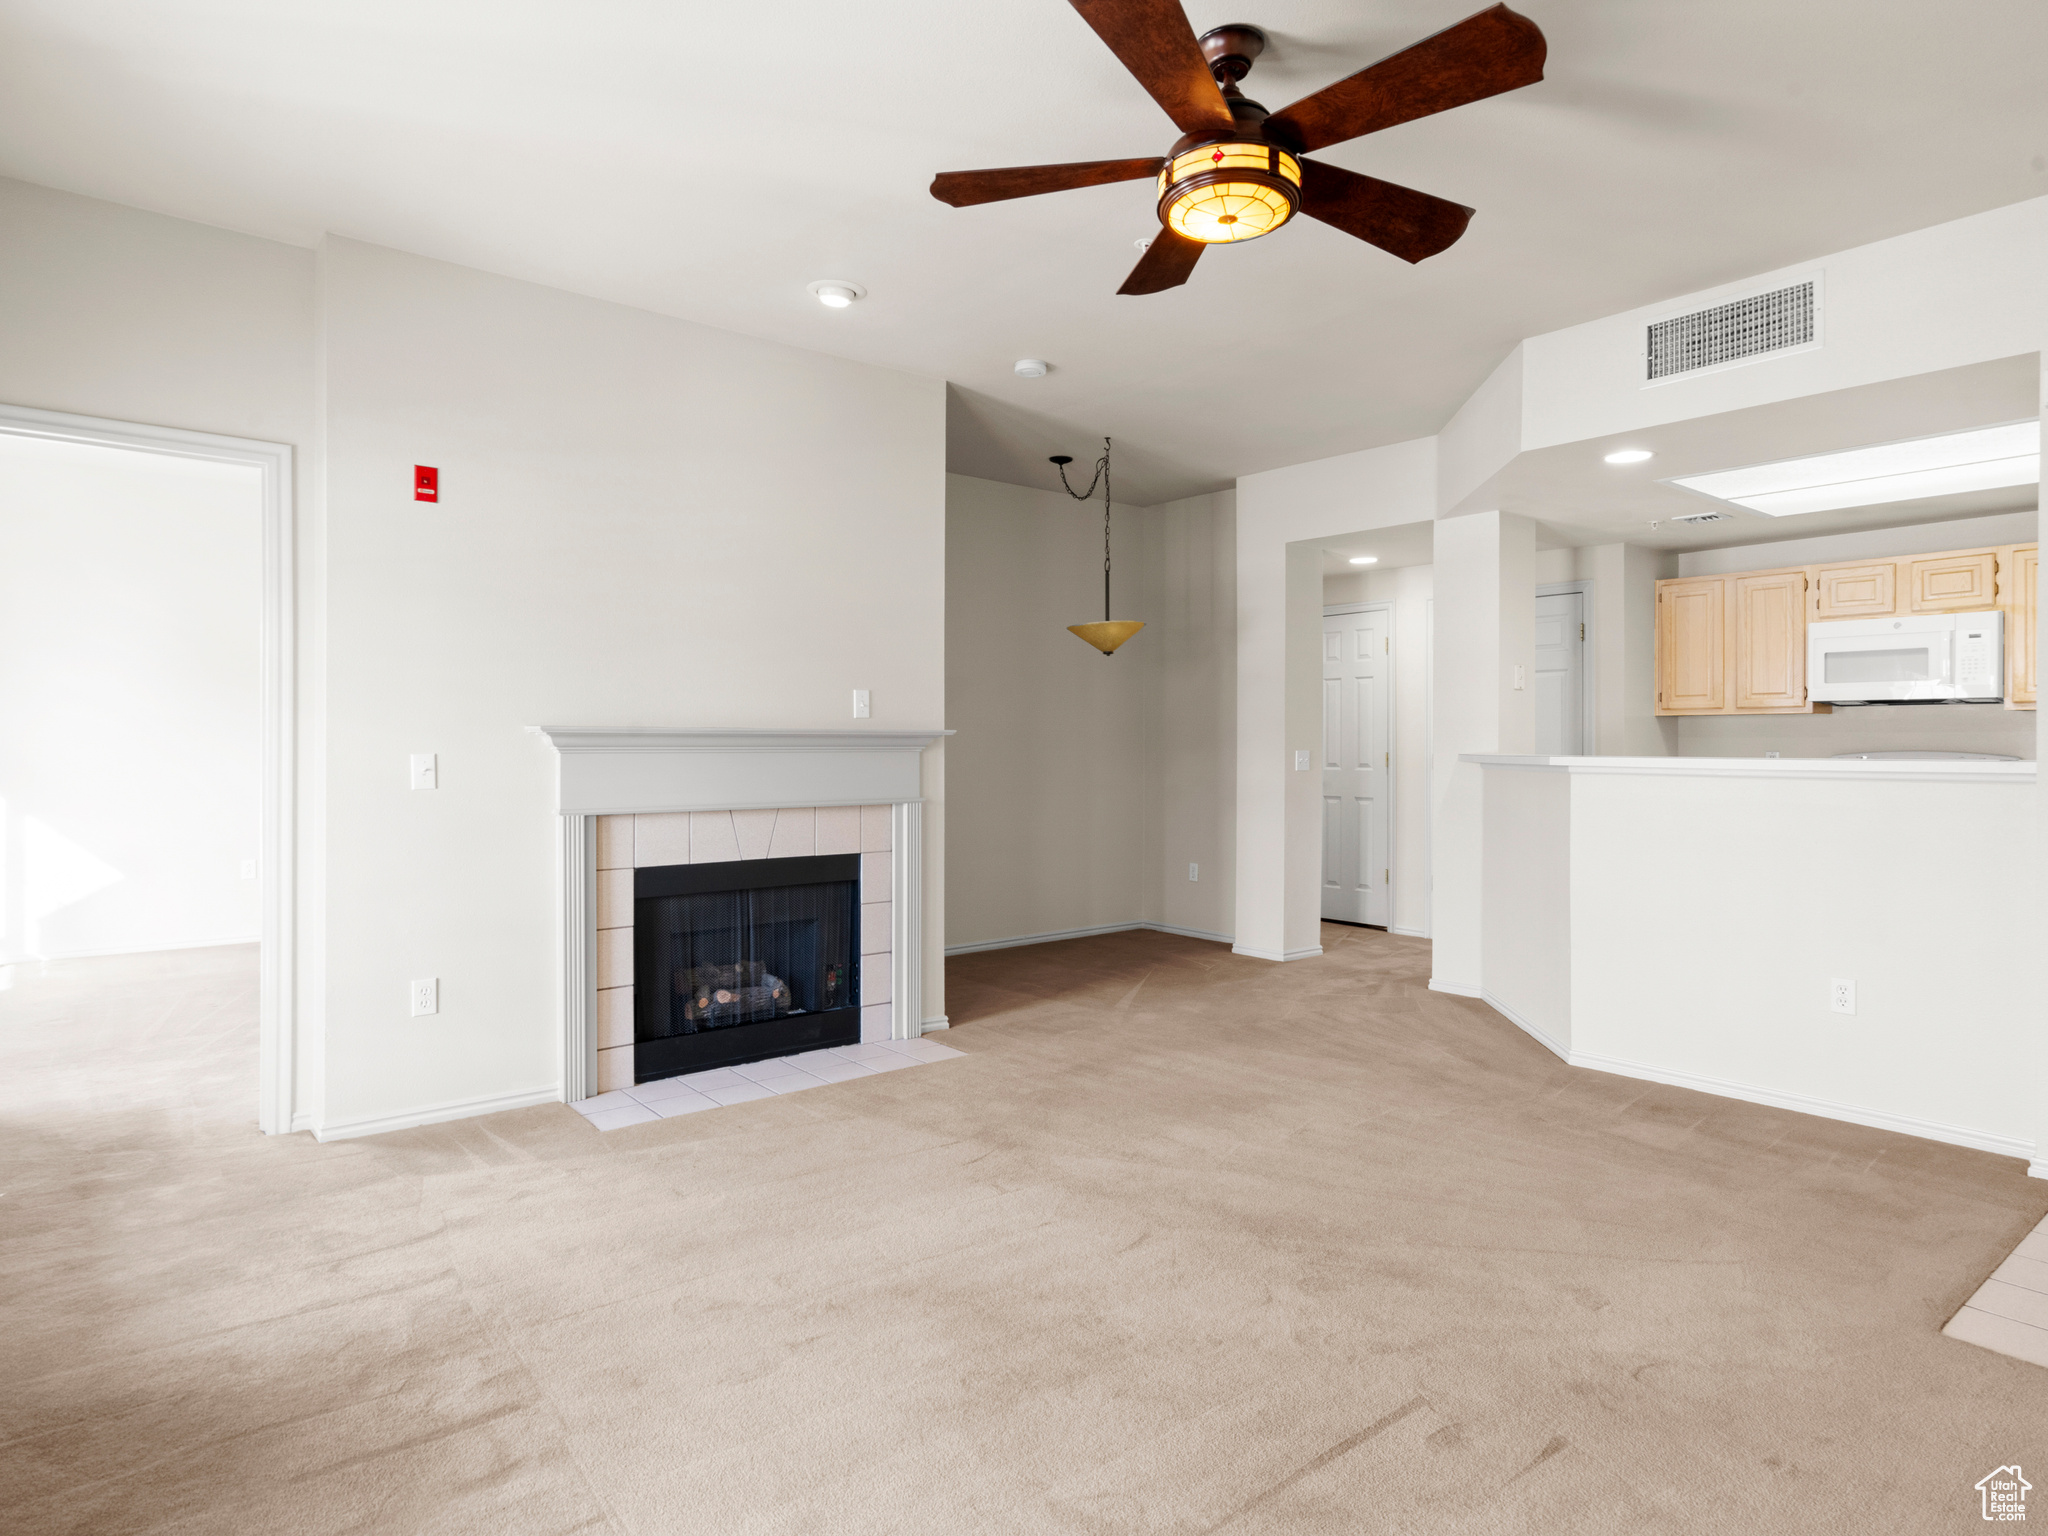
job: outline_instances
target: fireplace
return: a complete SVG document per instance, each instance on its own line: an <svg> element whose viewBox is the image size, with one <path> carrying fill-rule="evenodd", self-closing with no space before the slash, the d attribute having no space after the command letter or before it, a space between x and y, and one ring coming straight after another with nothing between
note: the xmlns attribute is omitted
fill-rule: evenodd
<svg viewBox="0 0 2048 1536"><path fill-rule="evenodd" d="M639 867L633 872L634 1014L633 1078L639 1082L856 1042L861 1039L859 853Z"/></svg>

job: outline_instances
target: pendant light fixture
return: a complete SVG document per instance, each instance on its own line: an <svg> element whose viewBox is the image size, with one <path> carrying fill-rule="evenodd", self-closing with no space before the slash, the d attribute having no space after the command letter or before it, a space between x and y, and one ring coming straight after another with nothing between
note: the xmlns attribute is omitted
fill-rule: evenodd
<svg viewBox="0 0 2048 1536"><path fill-rule="evenodd" d="M1104 453L1096 463L1094 476L1084 492L1074 492L1067 480L1066 465L1074 461L1070 455L1053 455L1050 459L1058 468L1063 488L1072 499L1090 501L1098 481L1102 485L1104 504L1104 617L1102 621L1067 626L1070 631L1108 656L1145 625L1143 621L1111 620L1111 545L1110 439L1105 437Z"/></svg>

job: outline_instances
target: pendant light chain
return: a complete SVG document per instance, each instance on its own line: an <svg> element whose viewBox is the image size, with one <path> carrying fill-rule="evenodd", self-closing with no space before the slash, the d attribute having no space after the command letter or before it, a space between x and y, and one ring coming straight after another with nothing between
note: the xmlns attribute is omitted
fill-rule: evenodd
<svg viewBox="0 0 2048 1536"><path fill-rule="evenodd" d="M1104 496L1104 622L1111 621L1110 587L1111 577L1111 507L1110 460L1111 438L1105 437L1103 454L1094 465L1094 473L1087 488L1081 493L1074 492L1067 480L1065 464L1057 464L1063 488L1073 499L1086 501L1091 499L1097 483L1101 484Z"/></svg>

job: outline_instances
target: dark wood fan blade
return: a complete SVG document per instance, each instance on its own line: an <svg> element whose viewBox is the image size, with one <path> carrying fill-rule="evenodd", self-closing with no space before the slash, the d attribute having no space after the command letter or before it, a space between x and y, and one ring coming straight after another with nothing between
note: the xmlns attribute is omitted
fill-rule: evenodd
<svg viewBox="0 0 2048 1536"><path fill-rule="evenodd" d="M959 207L1156 176L1165 162L1161 157L1018 167L937 174L931 186L931 194L940 201Z"/></svg>
<svg viewBox="0 0 2048 1536"><path fill-rule="evenodd" d="M1533 22L1497 4L1300 101L1267 119L1267 129L1284 142L1290 137L1310 151L1541 81L1548 44Z"/></svg>
<svg viewBox="0 0 2048 1536"><path fill-rule="evenodd" d="M1124 295L1141 295L1159 292L1185 284L1205 247L1204 243L1188 239L1162 227L1153 238L1151 245L1117 292Z"/></svg>
<svg viewBox="0 0 2048 1536"><path fill-rule="evenodd" d="M1461 237L1476 211L1441 198L1311 160L1302 161L1302 212L1414 264L1449 247Z"/></svg>
<svg viewBox="0 0 2048 1536"><path fill-rule="evenodd" d="M1076 10L1183 132L1230 130L1234 122L1179 0L1070 0Z"/></svg>

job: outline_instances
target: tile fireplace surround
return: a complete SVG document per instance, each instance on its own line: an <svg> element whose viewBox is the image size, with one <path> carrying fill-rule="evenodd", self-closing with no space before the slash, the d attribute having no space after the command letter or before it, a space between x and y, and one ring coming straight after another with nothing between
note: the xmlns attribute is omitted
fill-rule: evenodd
<svg viewBox="0 0 2048 1536"><path fill-rule="evenodd" d="M580 729L541 727L558 752L563 1098L571 1103L630 1086L633 1080L633 870L640 867L842 853L860 853L862 1040L910 1039L921 1033L922 877L922 750L951 732L862 730Z"/></svg>

